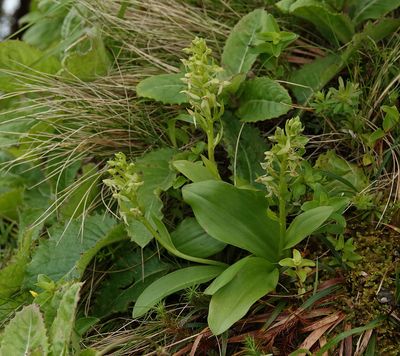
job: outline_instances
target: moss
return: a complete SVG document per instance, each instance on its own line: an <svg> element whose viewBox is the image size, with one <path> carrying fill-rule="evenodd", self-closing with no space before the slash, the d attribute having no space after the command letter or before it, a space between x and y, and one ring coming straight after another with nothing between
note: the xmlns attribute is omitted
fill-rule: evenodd
<svg viewBox="0 0 400 356"><path fill-rule="evenodd" d="M395 276L397 265L399 261L400 234L390 231L371 231L365 234L356 233L355 244L357 249L357 253L362 256L362 260L354 266L355 268L346 272L346 278L347 294L342 300L343 308L348 315L349 320L353 326L362 326L381 315L388 315L399 307L395 305ZM389 320L375 330L378 340L379 354L386 355L400 355L400 327L394 323Z"/></svg>

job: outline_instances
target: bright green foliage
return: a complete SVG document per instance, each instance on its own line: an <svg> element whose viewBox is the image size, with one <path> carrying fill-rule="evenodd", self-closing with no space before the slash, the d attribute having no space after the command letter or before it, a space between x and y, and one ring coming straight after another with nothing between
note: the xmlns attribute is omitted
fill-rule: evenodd
<svg viewBox="0 0 400 356"><path fill-rule="evenodd" d="M331 242L337 252L338 251L341 255L341 261L337 261L333 260L331 264L334 265L340 265L341 262L347 265L352 268L354 268L356 262L361 260L363 258L358 254L356 253L353 238L350 238L345 241L344 239L344 235L341 234L337 239L328 236L328 240Z"/></svg>
<svg viewBox="0 0 400 356"><path fill-rule="evenodd" d="M0 356L21 355L25 355L40 356L47 355L49 350L48 339L44 323L43 318L37 305L33 304L25 307L19 312L15 316L5 328L0 347Z"/></svg>
<svg viewBox="0 0 400 356"><path fill-rule="evenodd" d="M331 118L337 116L342 116L353 115L358 111L359 100L361 92L358 85L348 81L347 81L345 85L343 80L340 76L338 80L339 84L338 89L331 87L326 94L323 92L317 92L315 95L314 101L312 105L315 109L317 114L321 114Z"/></svg>
<svg viewBox="0 0 400 356"><path fill-rule="evenodd" d="M175 292L182 290L195 284L204 283L214 278L224 270L224 267L214 266L194 266L181 269L162 277L150 285L139 297L135 305L133 312L133 317L136 318L142 316L147 312L165 297Z"/></svg>
<svg viewBox="0 0 400 356"><path fill-rule="evenodd" d="M226 244L219 241L213 238L205 232L205 231L194 218L186 218L181 222L173 233L171 233L171 239L178 250L188 255L195 256L193 257L207 258L223 250Z"/></svg>
<svg viewBox="0 0 400 356"><path fill-rule="evenodd" d="M255 257L251 257L242 264L240 269L236 271L235 275L223 286L213 293L211 300L209 309L208 322L210 328L215 335L221 334L225 331L238 320L242 318L256 301L268 293L274 290L278 282L279 273L273 264L262 258Z"/></svg>
<svg viewBox="0 0 400 356"><path fill-rule="evenodd" d="M278 264L284 267L289 267L289 269L285 271L285 273L297 279L299 285L298 294L302 294L306 293L305 284L308 274L313 270L309 267L315 267L315 263L313 261L303 258L300 252L296 248L293 251L293 258L286 258L281 260Z"/></svg>
<svg viewBox="0 0 400 356"><path fill-rule="evenodd" d="M186 85L182 81L183 76L182 72L177 74L163 74L149 77L143 80L138 84L136 88L136 92L138 96L153 99L161 102L165 104L182 104L188 102L188 97L182 92L186 89Z"/></svg>
<svg viewBox="0 0 400 356"><path fill-rule="evenodd" d="M219 142L222 136L222 131L215 135L214 132L214 124L220 121L224 112L224 103L220 97L224 88L230 84L229 81L220 79L220 75L223 69L214 63L211 53L204 39L197 38L192 41L192 45L184 50L190 57L186 60L182 60L186 70L185 78L182 80L187 84L187 88L184 92L188 97L190 106L189 113L193 118L195 125L198 125L207 134L208 152L208 159L214 164L214 149Z"/></svg>
<svg viewBox="0 0 400 356"><path fill-rule="evenodd" d="M55 74L61 67L60 62L55 58L48 55L24 42L13 40L0 43L0 90L8 92L24 88L24 84L31 82L31 79L41 73L44 74Z"/></svg>
<svg viewBox="0 0 400 356"><path fill-rule="evenodd" d="M186 202L190 204L195 214L196 219L209 235L225 243L239 247L259 256L275 262L279 259L279 227L278 222L269 218L267 214L268 204L262 193L238 188L224 182L212 181L206 181L185 186L183 189L183 197Z"/></svg>
<svg viewBox="0 0 400 356"><path fill-rule="evenodd" d="M386 114L383 120L383 124L382 126L385 132L388 132L395 128L398 125L400 121L400 114L397 107L395 106L387 106L385 105L381 108Z"/></svg>
<svg viewBox="0 0 400 356"><path fill-rule="evenodd" d="M242 89L243 93L240 98L240 106L236 113L241 120L247 122L253 122L275 118L287 113L291 108L291 99L287 91L282 86L272 79L265 77L261 77L245 82Z"/></svg>
<svg viewBox="0 0 400 356"><path fill-rule="evenodd" d="M214 175L204 166L203 162L194 162L186 160L177 160L173 162L173 166L182 174L192 182L198 182L206 180L210 180L215 179Z"/></svg>

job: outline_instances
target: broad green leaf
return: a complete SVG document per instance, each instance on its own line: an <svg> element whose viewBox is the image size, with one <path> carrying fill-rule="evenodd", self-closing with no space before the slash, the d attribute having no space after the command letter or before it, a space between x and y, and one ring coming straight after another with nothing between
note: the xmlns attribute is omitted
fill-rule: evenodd
<svg viewBox="0 0 400 356"><path fill-rule="evenodd" d="M330 179L324 183L324 189L332 196L339 196L343 194L350 196L354 195L355 191L359 192L366 188L370 183L368 178L362 169L355 164L347 161L338 155L332 150L331 150L319 156L315 164L315 168L324 172Z"/></svg>
<svg viewBox="0 0 400 356"><path fill-rule="evenodd" d="M160 194L172 187L176 177L176 172L171 168L170 164L176 151L173 149L166 148L153 151L138 159L135 163L138 173L142 176L143 184L138 190L137 195L138 202L146 217L154 226L152 220L155 215L159 220L163 218L162 208L163 204L160 198ZM139 220L130 219L127 230L129 235L139 246L144 247L151 241L152 236L144 225Z"/></svg>
<svg viewBox="0 0 400 356"><path fill-rule="evenodd" d="M18 219L18 210L21 206L23 202L24 188L20 187L21 188L9 189L2 187L0 187L0 217L15 221Z"/></svg>
<svg viewBox="0 0 400 356"><path fill-rule="evenodd" d="M111 62L109 58L104 44L100 34L96 33L90 36L83 41L87 42L88 49L84 51L77 48L68 51L62 62L64 70L64 74L68 77L72 75L75 76L84 81L88 81L93 80L97 77L106 75L111 64ZM79 46L86 44L81 42Z"/></svg>
<svg viewBox="0 0 400 356"><path fill-rule="evenodd" d="M181 222L173 233L171 233L171 239L178 250L184 253L195 257L206 258L215 254L223 250L226 244L219 241L209 236L194 218L186 218Z"/></svg>
<svg viewBox="0 0 400 356"><path fill-rule="evenodd" d="M186 160L178 160L171 163L175 168L192 182L198 182L206 180L211 180L215 179L214 175L204 166L202 162L193 162Z"/></svg>
<svg viewBox="0 0 400 356"><path fill-rule="evenodd" d="M0 43L0 90L8 92L23 88L25 84L30 82L32 75L36 77L41 74L55 74L61 67L60 62L55 58L49 56L37 49L24 42L16 40L10 40Z"/></svg>
<svg viewBox="0 0 400 356"><path fill-rule="evenodd" d="M44 323L43 318L37 305L33 304L25 307L19 312L14 317L5 328L0 347L0 355L3 356L19 355L42 356L48 354L48 340Z"/></svg>
<svg viewBox="0 0 400 356"><path fill-rule="evenodd" d="M262 297L275 289L279 278L279 271L270 263L262 258L250 257L230 282L225 285L215 292L212 297L209 308L208 323L211 330L215 335L219 335L229 329L232 325L243 317L254 303Z"/></svg>
<svg viewBox="0 0 400 356"><path fill-rule="evenodd" d="M280 11L286 14L287 14L290 12L290 8L292 4L296 2L296 0L280 0L282 1L278 1L275 5Z"/></svg>
<svg viewBox="0 0 400 356"><path fill-rule="evenodd" d="M224 267L218 266L195 266L181 269L173 272L161 278L154 282L148 287L144 291L139 297L133 309L133 317L138 318L146 313L160 301L167 296L184 289L197 284L205 283L219 275L224 269Z"/></svg>
<svg viewBox="0 0 400 356"><path fill-rule="evenodd" d="M291 99L285 88L275 81L266 77L260 77L247 81L243 86L243 93L240 97L240 104L239 108L236 112L237 116L243 121L252 122L276 118L288 112L291 108Z"/></svg>
<svg viewBox="0 0 400 356"><path fill-rule="evenodd" d="M323 36L334 45L338 45L340 43L344 44L350 42L354 33L354 26L350 19L344 13L335 13L328 5L321 1L313 0L298 0L290 6L290 14L303 18L312 23Z"/></svg>
<svg viewBox="0 0 400 356"><path fill-rule="evenodd" d="M181 79L185 76L181 73L176 74L164 74L160 75L152 76L143 80L137 85L136 90L138 96L153 99L161 102L165 104L180 104L187 103L188 99L186 94L181 92L187 89L185 84Z"/></svg>
<svg viewBox="0 0 400 356"><path fill-rule="evenodd" d="M244 249L260 257L263 257L272 262L277 262L280 256L279 243L279 223L269 218L267 213L268 205L264 195L262 192L253 191L237 188L227 183L218 181L205 181L203 182L195 183L185 186L182 191L184 200L191 206L198 222L210 236L225 243Z"/></svg>
<svg viewBox="0 0 400 356"><path fill-rule="evenodd" d="M255 258L253 257L248 256L248 257L243 258L238 261L232 265L230 266L217 277L209 286L204 292L205 294L212 295L214 294L220 289L231 281L248 261L251 258Z"/></svg>
<svg viewBox="0 0 400 356"><path fill-rule="evenodd" d="M263 138L259 129L248 124L242 123L234 115L225 115L223 119L224 131L223 139L224 147L228 155L230 162L229 168L233 175L233 181L236 186L240 185L240 183L245 182L258 187L260 185L254 181L260 176L264 173L264 172L260 164L264 159L264 153L268 150L267 141Z"/></svg>
<svg viewBox="0 0 400 356"><path fill-rule="evenodd" d="M221 266L225 266L225 264L221 262L202 258L189 255L182 252L177 249L168 231L163 222L155 217L152 218L155 223L157 228L158 234L155 236L158 242L168 251L172 254L183 259L194 262L199 263L213 265Z"/></svg>
<svg viewBox="0 0 400 356"><path fill-rule="evenodd" d="M257 9L242 18L235 26L232 30L226 42L223 52L221 62L223 68L227 71L228 75L233 75L241 73L247 73L252 67L259 54L251 52L251 48L255 45L262 43L262 41L256 39L257 33L267 31L267 27L271 19L272 15L269 15L264 9Z"/></svg>
<svg viewBox="0 0 400 356"><path fill-rule="evenodd" d="M389 12L394 10L400 7L400 0L358 0L355 7L351 12L354 23L358 24L368 19L377 19L385 15Z"/></svg>
<svg viewBox="0 0 400 356"><path fill-rule="evenodd" d="M391 106L387 106L385 105L381 108L386 114L383 121L383 128L386 132L391 130L394 127L400 122L400 115L398 110L396 106L395 105Z"/></svg>
<svg viewBox="0 0 400 356"><path fill-rule="evenodd" d="M121 225L117 225L113 218L94 215L86 217L84 221L80 220L73 220L68 226L56 225L49 229L49 239L41 241L34 253L32 259L27 268L27 275L25 281L26 288L33 288L38 274L44 274L56 282L62 279L69 280L81 277L87 265L94 256L99 250L107 245L127 238Z"/></svg>
<svg viewBox="0 0 400 356"><path fill-rule="evenodd" d="M322 89L330 80L334 78L337 74L345 66L345 62L340 55L334 54L330 54L326 57L317 59L311 63L306 64L296 71L290 76L289 81L293 83L292 91L298 102L303 104L307 102L310 97L316 92Z"/></svg>
<svg viewBox="0 0 400 356"><path fill-rule="evenodd" d="M51 351L53 355L68 355L68 348L71 336L75 323L75 317L77 305L79 298L79 292L83 283L74 283L66 290L62 298L58 307L57 314L50 329Z"/></svg>
<svg viewBox="0 0 400 356"><path fill-rule="evenodd" d="M314 232L330 217L334 210L334 208L327 206L322 206L309 210L297 216L292 222L287 230L286 234L286 238L285 249L291 248L296 245L300 242L305 238L310 235Z"/></svg>
<svg viewBox="0 0 400 356"><path fill-rule="evenodd" d="M93 296L94 302L92 305L92 315L102 318L113 314L127 311L131 303L135 302L142 292L152 283L157 279L166 274L171 266L159 258L157 252L146 248L142 250L130 242L127 242L118 247L118 254L112 267L108 269L107 275ZM114 302L110 306L111 299Z"/></svg>

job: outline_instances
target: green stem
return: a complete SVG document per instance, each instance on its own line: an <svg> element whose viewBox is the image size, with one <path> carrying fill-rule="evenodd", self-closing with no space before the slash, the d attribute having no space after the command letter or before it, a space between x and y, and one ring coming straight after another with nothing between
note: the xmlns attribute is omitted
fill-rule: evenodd
<svg viewBox="0 0 400 356"><path fill-rule="evenodd" d="M280 254L284 247L286 232L286 206L287 186L286 177L287 163L287 159L286 154L282 160L280 169L279 182L279 214L280 236Z"/></svg>
<svg viewBox="0 0 400 356"><path fill-rule="evenodd" d="M213 124L211 124L208 129L207 131L207 135L208 153L208 158L211 162L215 164L214 151L214 129Z"/></svg>

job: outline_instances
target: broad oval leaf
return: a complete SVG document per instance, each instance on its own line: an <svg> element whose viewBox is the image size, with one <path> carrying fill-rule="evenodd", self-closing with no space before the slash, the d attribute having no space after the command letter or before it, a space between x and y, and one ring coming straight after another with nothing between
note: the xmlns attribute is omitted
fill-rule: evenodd
<svg viewBox="0 0 400 356"><path fill-rule="evenodd" d="M193 162L186 160L175 160L172 164L178 171L193 182L198 182L206 180L210 180L215 179L214 175L200 162Z"/></svg>
<svg viewBox="0 0 400 356"><path fill-rule="evenodd" d="M221 251L225 248L226 244L213 238L207 234L194 218L186 218L180 223L175 231L171 235L171 239L178 250L184 253L195 257L206 258L215 254Z"/></svg>
<svg viewBox="0 0 400 356"><path fill-rule="evenodd" d="M138 96L153 99L161 102L165 104L180 104L188 102L187 95L181 92L187 88L186 85L182 80L185 74L179 73L175 74L163 74L150 77L143 80L137 85L136 90Z"/></svg>
<svg viewBox="0 0 400 356"><path fill-rule="evenodd" d="M290 6L289 10L290 14L303 18L312 23L323 36L334 45L338 45L340 43L346 43L350 42L354 33L354 26L350 19L344 13L335 13L328 5L321 1L311 0L298 0Z"/></svg>
<svg viewBox="0 0 400 356"><path fill-rule="evenodd" d="M394 10L400 7L400 0L358 0L354 9L352 12L353 17L353 21L357 24L368 19L377 19L383 16L389 12Z"/></svg>
<svg viewBox="0 0 400 356"><path fill-rule="evenodd" d="M247 73L251 68L258 57L258 53L252 53L250 49L255 45L259 44L260 41L256 41L256 34L263 31L270 15L264 9L256 9L242 18L235 26L232 30L226 42L223 52L221 60L222 65L226 70L229 75L233 75L241 73Z"/></svg>
<svg viewBox="0 0 400 356"><path fill-rule="evenodd" d="M247 81L243 86L243 93L240 98L240 106L236 113L239 118L243 121L249 122L253 122L275 118L285 114L291 109L291 99L285 88L275 81L266 77L260 77Z"/></svg>
<svg viewBox="0 0 400 356"><path fill-rule="evenodd" d="M244 258L243 258L238 261L229 267L218 276L209 286L204 292L205 294L212 295L214 294L220 289L231 281L247 262L249 258L253 258L249 256Z"/></svg>
<svg viewBox="0 0 400 356"><path fill-rule="evenodd" d="M224 269L224 267L218 266L192 266L194 267L189 267L178 270L160 278L147 287L137 300L133 310L133 317L137 318L143 315L147 312L160 301L167 296L181 290L197 284L204 283L218 276Z"/></svg>
<svg viewBox="0 0 400 356"><path fill-rule="evenodd" d="M290 225L286 233L286 240L285 249L291 248L300 242L305 238L310 235L318 229L331 215L334 211L334 208L329 206L321 206L307 211L297 216Z"/></svg>
<svg viewBox="0 0 400 356"><path fill-rule="evenodd" d="M229 329L234 323L242 318L256 301L275 289L279 278L279 270L263 258L249 257L242 267L235 275L232 280L217 291L213 295L210 302L208 320L209 327L214 334L218 335Z"/></svg>
<svg viewBox="0 0 400 356"><path fill-rule="evenodd" d="M34 303L23 308L22 311L18 312L5 328L2 337L0 349L0 356L17 355L48 355L48 339L46 334L46 330L43 318L40 312L39 307Z"/></svg>
<svg viewBox="0 0 400 356"><path fill-rule="evenodd" d="M210 236L223 242L246 250L258 256L263 257L272 262L277 262L280 256L279 243L279 223L268 217L267 212L268 204L262 192L246 190L237 188L227 183L219 181L205 181L188 185L183 188L183 198L193 209L196 219L203 228Z"/></svg>

